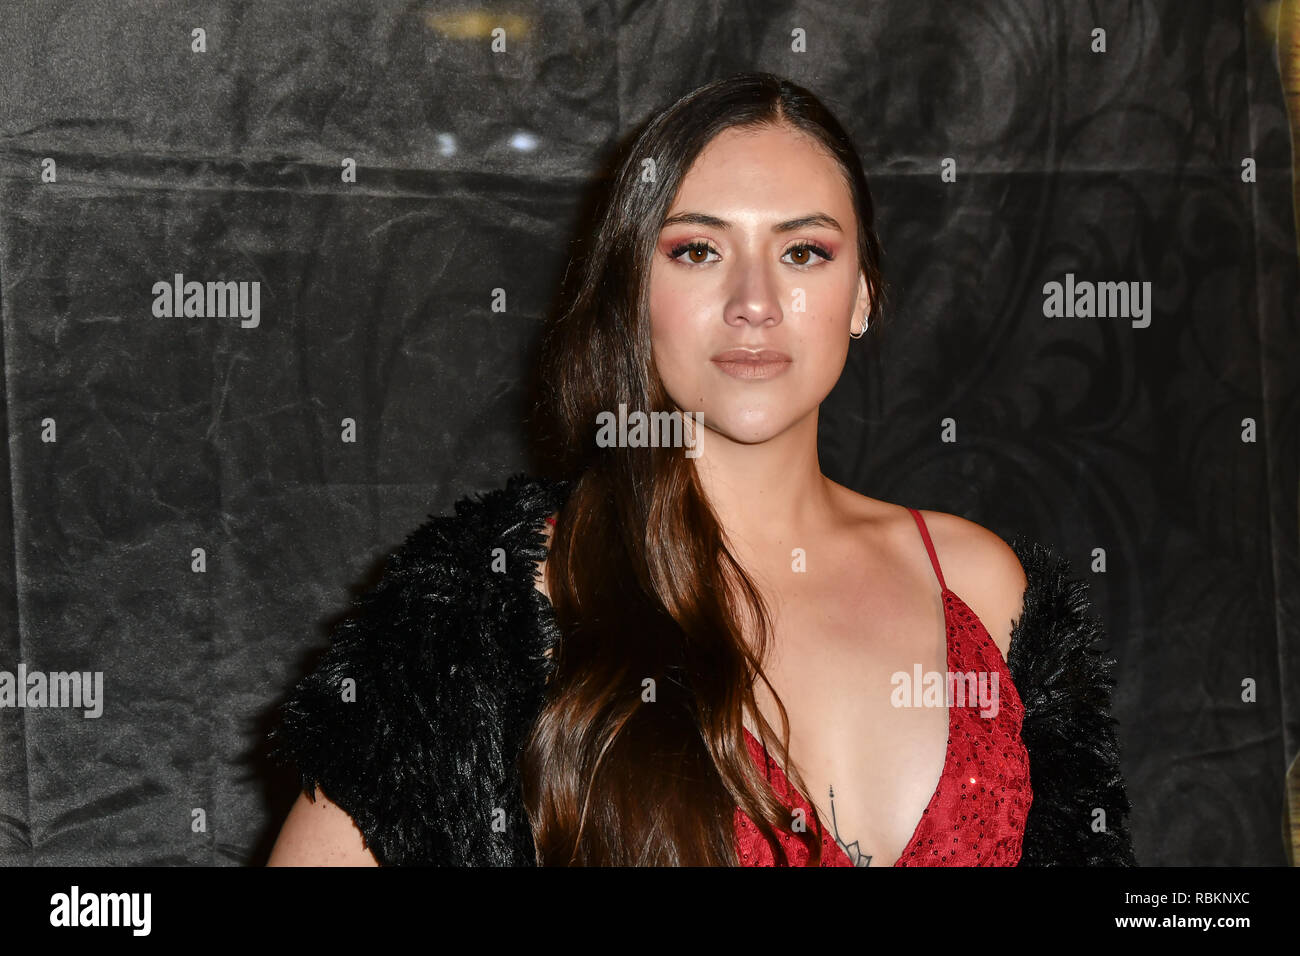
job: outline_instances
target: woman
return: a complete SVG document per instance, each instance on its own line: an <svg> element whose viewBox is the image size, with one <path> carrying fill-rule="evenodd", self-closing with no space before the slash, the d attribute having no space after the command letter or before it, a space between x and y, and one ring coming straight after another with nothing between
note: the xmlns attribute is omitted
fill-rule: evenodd
<svg viewBox="0 0 1300 956"><path fill-rule="evenodd" d="M871 199L859 157L841 126L808 91L769 74L743 74L699 88L650 121L620 164L573 302L549 331L543 356L542 436L564 481L514 477L504 487L425 523L391 557L382 582L359 602L360 615L340 626L325 662L298 686L275 736L277 753L298 762L304 788L272 853L271 863L966 865L1133 863L1106 674L1082 586L1048 550L1019 541L1012 547L971 521L863 497L821 475L816 446L818 407L840 376L850 343L882 315L883 287ZM658 442L623 427L630 411L682 413Z"/></svg>

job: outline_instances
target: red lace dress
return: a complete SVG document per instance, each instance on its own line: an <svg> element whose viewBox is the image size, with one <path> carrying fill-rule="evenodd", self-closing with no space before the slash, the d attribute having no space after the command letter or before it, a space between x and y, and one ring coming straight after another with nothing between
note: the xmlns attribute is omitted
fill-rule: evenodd
<svg viewBox="0 0 1300 956"><path fill-rule="evenodd" d="M1028 755L1020 736L1024 710L1003 657L980 620L957 594L947 588L924 520L918 511L909 508L918 525L940 585L945 608L948 670L952 673L998 674L997 714L982 717L977 700L967 700L967 706L948 706L949 730L945 762L938 785L895 866L1013 866L1019 861L1026 819L1032 800ZM746 731L746 739L752 758L765 773L775 792L788 806L801 808L814 831L815 809L791 786L761 743ZM774 854L750 818L737 807L735 821L738 857L745 866L775 866ZM823 828L821 866L858 866L837 842L831 831ZM793 834L776 831L791 865L807 865L810 854Z"/></svg>

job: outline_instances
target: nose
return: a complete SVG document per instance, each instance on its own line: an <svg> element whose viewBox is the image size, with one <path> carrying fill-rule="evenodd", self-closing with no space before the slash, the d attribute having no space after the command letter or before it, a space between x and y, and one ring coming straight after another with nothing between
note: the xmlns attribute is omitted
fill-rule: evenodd
<svg viewBox="0 0 1300 956"><path fill-rule="evenodd" d="M746 324L758 327L778 325L783 320L784 310L782 299L783 291L772 272L762 262L750 257L735 268L731 280L730 294L725 313L725 321L732 326L739 327Z"/></svg>

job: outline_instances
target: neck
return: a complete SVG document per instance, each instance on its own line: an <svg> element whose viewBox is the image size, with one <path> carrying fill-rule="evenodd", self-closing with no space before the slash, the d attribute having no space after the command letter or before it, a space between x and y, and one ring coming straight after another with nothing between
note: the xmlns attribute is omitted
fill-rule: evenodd
<svg viewBox="0 0 1300 956"><path fill-rule="evenodd" d="M804 419L767 441L747 445L710 430L701 443L701 454L695 462L702 485L729 541L744 555L774 543L789 548L809 539L811 533L835 523L833 483L821 473L817 449L817 409L813 409Z"/></svg>

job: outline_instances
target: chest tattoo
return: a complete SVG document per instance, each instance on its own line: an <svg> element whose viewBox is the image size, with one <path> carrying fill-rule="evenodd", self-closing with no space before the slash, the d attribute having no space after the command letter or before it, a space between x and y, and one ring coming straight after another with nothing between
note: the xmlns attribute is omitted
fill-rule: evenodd
<svg viewBox="0 0 1300 956"><path fill-rule="evenodd" d="M833 836L837 843L845 852L854 866L869 866L872 856L863 854L856 839L851 843L846 843L839 834L835 815L833 785L829 789Z"/></svg>

